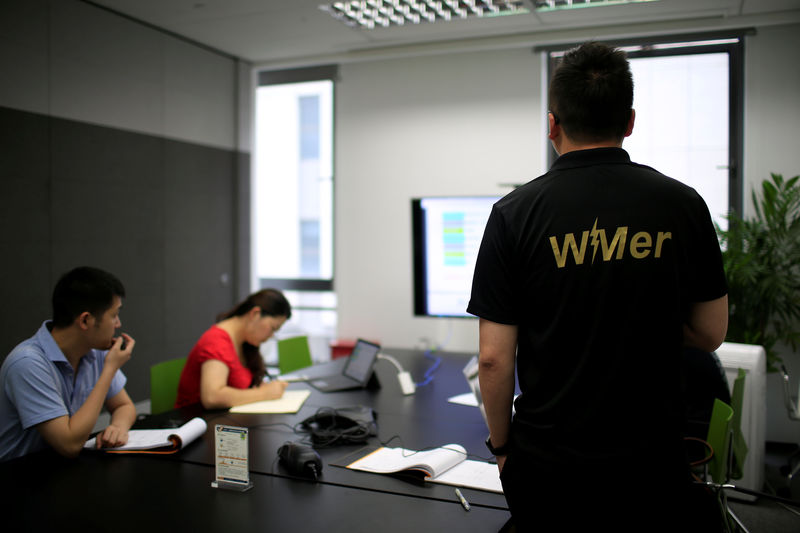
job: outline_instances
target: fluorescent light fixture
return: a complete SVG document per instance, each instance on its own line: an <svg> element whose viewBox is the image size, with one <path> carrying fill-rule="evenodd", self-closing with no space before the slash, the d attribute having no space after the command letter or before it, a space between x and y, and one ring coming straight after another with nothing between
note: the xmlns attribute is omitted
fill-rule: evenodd
<svg viewBox="0 0 800 533"><path fill-rule="evenodd" d="M674 49L679 48L696 48L708 46L713 46L738 43L741 40L738 38L723 38L710 40L660 43L644 45L638 45L620 46L619 49L629 54L645 51ZM550 52L550 57L558 58L562 57L567 53L567 49Z"/></svg>
<svg viewBox="0 0 800 533"><path fill-rule="evenodd" d="M657 0L533 0L534 9L538 12L545 12L570 9L616 5L648 2L659 1Z"/></svg>
<svg viewBox="0 0 800 533"><path fill-rule="evenodd" d="M488 17L529 13L525 0L361 0L359 1L340 1L318 7L349 26L370 29L377 27L402 26L408 24L442 21L480 17Z"/></svg>

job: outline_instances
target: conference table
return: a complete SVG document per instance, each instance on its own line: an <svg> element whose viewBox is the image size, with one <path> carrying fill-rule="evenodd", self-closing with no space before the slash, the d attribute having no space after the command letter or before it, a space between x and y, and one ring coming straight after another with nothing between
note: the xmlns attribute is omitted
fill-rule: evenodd
<svg viewBox="0 0 800 533"><path fill-rule="evenodd" d="M328 393L323 393L304 383L290 383L289 390L306 388L312 391L298 412L289 414L236 414L223 410L202 410L198 405L141 418L135 427L152 428L179 424L197 415L207 421L206 433L173 455L113 454L84 450L77 459L65 459L46 451L0 464L0 475L11 492L2 499L8 531L34 531L71 526L86 531L135 531L181 527L205 532L232 528L267 531L386 531L500 531L510 517L503 494L465 488L461 489L471 508L465 511L450 485L415 482L392 476L362 472L344 468L348 457L358 456L365 447L389 446L421 451L453 443L462 445L474 460L490 460L483 442L488 431L478 408L449 402L449 398L470 391L462 370L469 357L465 354L442 352L427 355L414 350L383 349L418 381L432 368L431 380L411 395L402 394L395 366L379 358L373 371L381 387ZM278 449L287 442L310 443L309 435L299 430L300 422L322 410L357 406L370 407L376 415L378 433L365 443L316 448L324 465L317 481L291 474L278 459ZM252 488L243 492L211 488L215 473L215 424L249 428L249 469Z"/></svg>

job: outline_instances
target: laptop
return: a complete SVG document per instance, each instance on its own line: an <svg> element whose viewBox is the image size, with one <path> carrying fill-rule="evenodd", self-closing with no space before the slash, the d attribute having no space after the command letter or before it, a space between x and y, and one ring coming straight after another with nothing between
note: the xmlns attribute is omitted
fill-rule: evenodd
<svg viewBox="0 0 800 533"><path fill-rule="evenodd" d="M330 392L361 388L365 387L372 376L373 368L380 350L380 345L362 339L358 339L351 354L346 360L344 365L339 372L321 376L317 375L311 377L306 381L313 387L324 392Z"/></svg>

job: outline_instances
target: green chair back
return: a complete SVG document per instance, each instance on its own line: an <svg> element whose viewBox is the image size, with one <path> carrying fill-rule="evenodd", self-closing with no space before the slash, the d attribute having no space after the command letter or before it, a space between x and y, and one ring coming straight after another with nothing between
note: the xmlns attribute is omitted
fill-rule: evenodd
<svg viewBox="0 0 800 533"><path fill-rule="evenodd" d="M734 412L732 407L718 399L715 398L711 416L707 437L707 441L713 450L714 454L712 458L709 462L709 470L712 480L716 483L726 483L728 475L728 455L729 455L731 422Z"/></svg>
<svg viewBox="0 0 800 533"><path fill-rule="evenodd" d="M281 374L286 374L312 365L312 361L307 336L297 336L292 338L282 339L277 342L279 370Z"/></svg>
<svg viewBox="0 0 800 533"><path fill-rule="evenodd" d="M150 367L150 391L151 413L156 414L173 409L177 395L178 385L181 373L186 362L186 357L165 361Z"/></svg>
<svg viewBox="0 0 800 533"><path fill-rule="evenodd" d="M731 396L731 406L733 410L733 417L731 421L733 460L731 467L730 477L733 479L741 479L743 476L744 463L748 452L748 448L741 427L741 423L744 389L746 373L744 369L739 368L737 378L735 379Z"/></svg>

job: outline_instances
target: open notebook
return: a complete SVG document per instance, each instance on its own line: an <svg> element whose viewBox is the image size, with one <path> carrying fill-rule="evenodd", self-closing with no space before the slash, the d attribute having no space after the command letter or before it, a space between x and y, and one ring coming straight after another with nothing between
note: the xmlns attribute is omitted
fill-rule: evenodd
<svg viewBox="0 0 800 533"><path fill-rule="evenodd" d="M401 448L381 447L372 451L365 449L360 458L345 465L349 469L381 474L386 474L426 481L499 493L503 493L498 469L496 464L467 459L467 451L459 444L449 444L438 448L418 452Z"/></svg>
<svg viewBox="0 0 800 533"><path fill-rule="evenodd" d="M138 430L134 429L130 430L127 444L113 448L101 448L97 450L111 453L175 453L205 433L207 428L206 422L202 418L196 417L177 428ZM84 444L84 448L96 450L96 438L92 437Z"/></svg>

